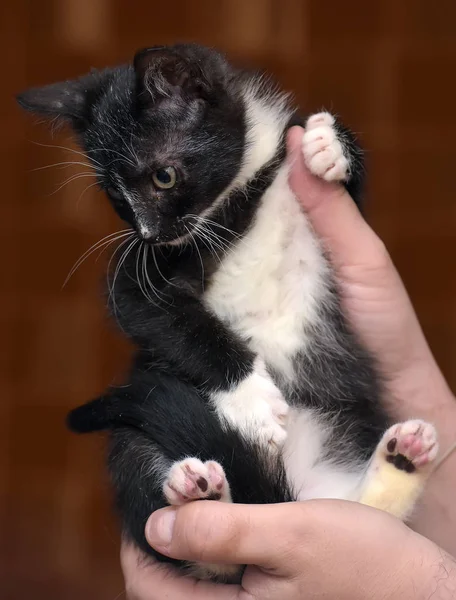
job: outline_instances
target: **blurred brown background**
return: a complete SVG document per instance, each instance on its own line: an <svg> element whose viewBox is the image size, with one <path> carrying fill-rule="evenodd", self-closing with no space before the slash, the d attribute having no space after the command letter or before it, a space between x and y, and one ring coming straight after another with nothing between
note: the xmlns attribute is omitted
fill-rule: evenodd
<svg viewBox="0 0 456 600"><path fill-rule="evenodd" d="M118 530L112 512L103 464L103 438L70 436L62 423L67 409L96 395L124 369L129 349L107 322L99 290L105 260L88 259L62 291L61 286L75 260L100 237L121 228L104 199L93 187L83 190L94 181L86 175L60 187L69 176L88 171L83 167L36 169L67 160L84 160L55 146L73 146L67 131L53 135L17 109L12 96L23 88L75 76L88 70L131 58L136 48L190 39L222 48L235 58L269 68L286 87L295 91L300 104L313 112L323 106L337 111L360 137L368 152L370 172L369 218L387 244L405 280L435 354L454 389L456 385L456 279L454 275L456 231L456 2L441 0L431 3L418 0L185 0L16 0L0 4L0 35L2 90L0 101L2 219L1 223L1 324L2 341L0 421L0 599L4 600L81 600L115 600L124 596L118 561Z"/></svg>

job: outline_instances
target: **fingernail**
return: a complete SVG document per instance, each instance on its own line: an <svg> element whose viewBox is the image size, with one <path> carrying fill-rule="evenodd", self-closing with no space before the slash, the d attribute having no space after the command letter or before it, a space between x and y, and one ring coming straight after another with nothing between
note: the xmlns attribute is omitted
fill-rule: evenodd
<svg viewBox="0 0 456 600"><path fill-rule="evenodd" d="M171 543L173 534L174 525L176 517L176 509L165 508L157 511L150 516L147 522L145 530L146 537L150 545L154 547L159 546L167 546Z"/></svg>

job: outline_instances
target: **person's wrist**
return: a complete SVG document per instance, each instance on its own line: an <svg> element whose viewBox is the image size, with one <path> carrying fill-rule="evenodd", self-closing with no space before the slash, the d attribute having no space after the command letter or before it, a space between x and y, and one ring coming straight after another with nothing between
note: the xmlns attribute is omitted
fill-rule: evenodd
<svg viewBox="0 0 456 600"><path fill-rule="evenodd" d="M382 572L389 572L388 582L380 575L370 597L385 600L401 600L405 599L422 600L427 600L432 597L436 600L454 600L456 587L456 564L453 558L431 541L410 529L408 534L397 548L390 548L390 552L385 557Z"/></svg>
<svg viewBox="0 0 456 600"><path fill-rule="evenodd" d="M440 450L434 469L428 481L423 495L410 524L417 531L454 555L456 551L454 531L455 526L452 495L449 491L455 483L456 449L451 450L456 442L456 400L436 362L429 348L415 364L392 381L388 390L390 393L386 403L391 418L396 421L418 418L433 423L437 430Z"/></svg>
<svg viewBox="0 0 456 600"><path fill-rule="evenodd" d="M449 600L454 597L436 594L439 589L437 583L444 566L453 559L432 542L407 527L406 533L397 539L397 545L392 547L383 545L379 541L379 550L376 560L378 571L373 571L366 579L367 588L363 588L358 583L351 597L379 599L384 600L404 600L402 599L428 600L435 591L435 600ZM388 573L388 577L385 581L384 573Z"/></svg>
<svg viewBox="0 0 456 600"><path fill-rule="evenodd" d="M438 427L442 444L456 437L456 403L455 398L429 349L427 349L415 362L396 375L391 381L387 382L387 407L392 417L398 421L413 418L420 418L432 422Z"/></svg>
<svg viewBox="0 0 456 600"><path fill-rule="evenodd" d="M413 560L411 560L409 570L411 575L407 578L410 587L409 594L405 593L402 597L412 597L418 600L427 600L432 597L436 600L453 600L456 596L456 560L435 544L419 534L415 534L416 538L415 547L418 549Z"/></svg>

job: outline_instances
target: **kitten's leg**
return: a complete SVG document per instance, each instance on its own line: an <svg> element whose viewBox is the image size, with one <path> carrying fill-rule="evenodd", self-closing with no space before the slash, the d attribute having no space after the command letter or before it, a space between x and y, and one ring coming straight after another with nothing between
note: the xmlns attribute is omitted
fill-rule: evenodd
<svg viewBox="0 0 456 600"><path fill-rule="evenodd" d="M211 401L219 417L240 432L245 438L254 440L274 450L282 447L287 436L286 427L287 417L289 408L280 391L274 383L261 359L257 358L254 363L253 372L245 379L228 391L219 391L211 394Z"/></svg>
<svg viewBox="0 0 456 600"><path fill-rule="evenodd" d="M184 291L173 293L173 303L164 310L159 309L141 299L136 290L137 282L120 273L116 281L116 292L119 298L128 298L129 314L135 311L141 315L141 319L131 319L132 323L119 321L121 326L143 350L143 360L150 364L148 353L153 353L152 365L160 356L159 364L179 366L179 378L190 381L204 391L204 398L210 401L219 417L248 437L264 442L272 448L281 446L286 436L283 423L288 408L279 389L275 385L264 365L247 346L244 340L231 331L198 300L188 295ZM126 264L125 271L134 273L135 265ZM160 335L163 330L168 331L166 336Z"/></svg>
<svg viewBox="0 0 456 600"><path fill-rule="evenodd" d="M216 500L226 502L232 501L228 482L222 466L217 461L209 461L203 462L197 458L191 457L174 463L170 469L163 486L163 493L170 505L180 505L197 500ZM221 582L233 580L237 580L243 570L237 565L216 564L208 563L196 563L190 567L190 573L199 579L214 579Z"/></svg>
<svg viewBox="0 0 456 600"><path fill-rule="evenodd" d="M390 427L384 435L377 447L368 470L359 502L386 511L403 520L409 517L424 487L426 481L432 470L433 463L438 453L437 433L432 425L420 420L410 420Z"/></svg>
<svg viewBox="0 0 456 600"><path fill-rule="evenodd" d="M363 152L356 142L354 135L334 118L329 112L321 112L310 116L306 123L306 128L303 138L303 152L306 163L310 171L315 175L327 181L344 183L348 191L359 206L364 173Z"/></svg>
<svg viewBox="0 0 456 600"><path fill-rule="evenodd" d="M163 486L163 492L170 505L180 505L193 500L218 500L226 502L231 502L231 497L229 485L222 466L218 462L212 461L203 462L197 458L191 457L176 462L171 466Z"/></svg>

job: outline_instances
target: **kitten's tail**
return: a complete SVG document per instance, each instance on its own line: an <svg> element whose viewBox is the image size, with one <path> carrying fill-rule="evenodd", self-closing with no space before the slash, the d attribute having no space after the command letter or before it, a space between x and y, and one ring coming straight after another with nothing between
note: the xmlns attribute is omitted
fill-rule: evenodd
<svg viewBox="0 0 456 600"><path fill-rule="evenodd" d="M106 430L110 428L119 421L119 404L118 400L115 396L107 395L95 399L70 411L67 416L66 423L69 429L76 433L87 433Z"/></svg>

